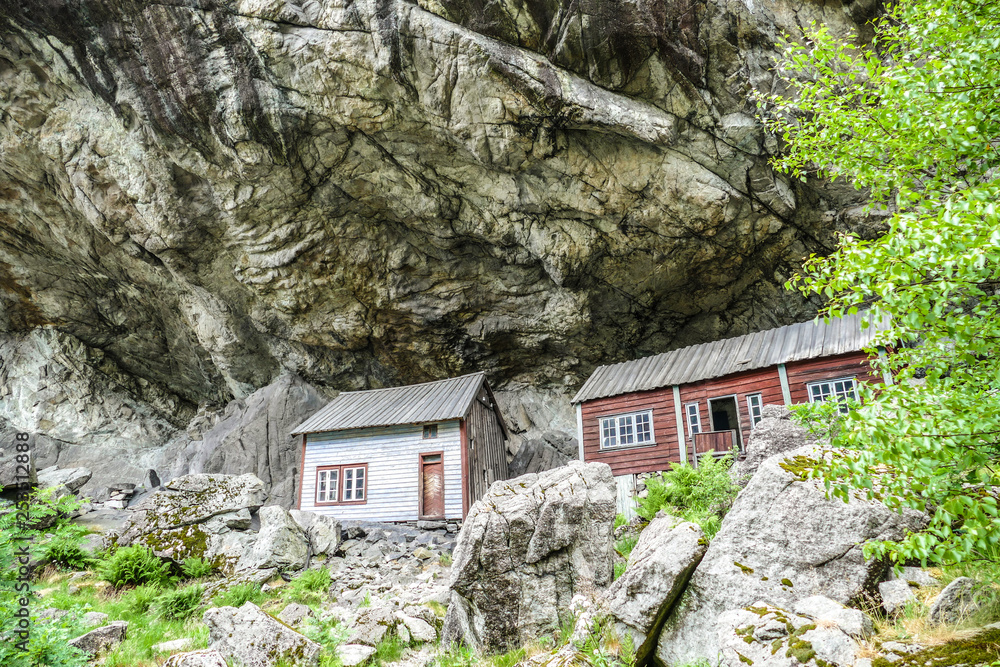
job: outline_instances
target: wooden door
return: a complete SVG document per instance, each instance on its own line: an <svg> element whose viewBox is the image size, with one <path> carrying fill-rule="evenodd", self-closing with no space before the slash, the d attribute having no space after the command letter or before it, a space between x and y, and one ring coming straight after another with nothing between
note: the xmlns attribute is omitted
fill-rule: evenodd
<svg viewBox="0 0 1000 667"><path fill-rule="evenodd" d="M420 517L430 519L441 519L445 517L443 453L420 454Z"/></svg>

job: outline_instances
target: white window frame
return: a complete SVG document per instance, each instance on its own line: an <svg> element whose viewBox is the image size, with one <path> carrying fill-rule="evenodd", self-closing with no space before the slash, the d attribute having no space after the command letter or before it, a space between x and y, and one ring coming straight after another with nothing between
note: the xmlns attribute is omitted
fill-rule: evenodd
<svg viewBox="0 0 1000 667"><path fill-rule="evenodd" d="M849 409L845 399L858 400L858 380L853 376L849 377L834 378L807 383L807 392L810 404L832 399L837 400L840 412L847 414ZM838 391L836 385L843 382L844 386ZM828 386L828 391L822 390L824 385ZM845 385L849 382L849 388ZM818 393L814 389L819 389Z"/></svg>
<svg viewBox="0 0 1000 667"><path fill-rule="evenodd" d="M686 424L688 429L688 437L693 440L693 436L703 432L700 416L700 406L698 401L686 403L684 407Z"/></svg>
<svg viewBox="0 0 1000 667"><path fill-rule="evenodd" d="M652 410L644 410L608 416L599 418L600 449L603 450L650 446L655 444ZM638 417L643 417L648 426L647 438L639 441ZM630 431L631 442L621 443L622 435L625 430ZM613 438L613 444L608 443Z"/></svg>
<svg viewBox="0 0 1000 667"><path fill-rule="evenodd" d="M317 470L315 492L315 504L325 504L338 502L340 492L339 483L340 467L324 467Z"/></svg>
<svg viewBox="0 0 1000 667"><path fill-rule="evenodd" d="M317 506L325 505L363 504L367 502L368 474L368 463L361 464L327 465L317 467L314 501ZM357 484L359 477L361 481Z"/></svg>
<svg viewBox="0 0 1000 667"><path fill-rule="evenodd" d="M763 406L761 393L746 394L747 407L751 425L751 429L756 428L757 424L762 420L762 408Z"/></svg>

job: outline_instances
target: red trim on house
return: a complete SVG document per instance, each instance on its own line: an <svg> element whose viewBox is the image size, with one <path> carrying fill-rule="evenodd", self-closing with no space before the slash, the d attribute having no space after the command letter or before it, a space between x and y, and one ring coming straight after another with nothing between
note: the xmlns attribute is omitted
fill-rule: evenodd
<svg viewBox="0 0 1000 667"><path fill-rule="evenodd" d="M440 520L445 518L447 514L446 507L443 514L439 516L432 516L424 514L423 499L423 488L424 476L423 472L424 464L424 457L439 455L441 456L442 470L444 462L444 449L438 451L424 452L418 453L418 518L422 520ZM442 500L443 504L446 497L444 493L444 486L442 489ZM442 477L442 484L444 484L444 477Z"/></svg>
<svg viewBox="0 0 1000 667"><path fill-rule="evenodd" d="M466 420L463 417L460 422L461 460L462 484L461 482L462 498L462 518L464 520L468 513L470 505L469 500L470 493L469 488L468 459L468 451L469 445Z"/></svg>
<svg viewBox="0 0 1000 667"><path fill-rule="evenodd" d="M352 464L341 464L317 466L316 471L317 476L320 471L338 469L338 476L337 497L341 497L344 487L344 469L351 469L364 468L364 498L361 500L341 501L343 500L318 502L314 497L314 506L318 507L356 505L362 505L367 503L369 496L369 488L368 463L354 463ZM318 487L318 479L316 483Z"/></svg>
<svg viewBox="0 0 1000 667"><path fill-rule="evenodd" d="M615 476L669 469L671 463L680 460L672 386L586 401L581 406L585 460L609 463ZM688 453L694 450L688 432L687 414L684 408L687 404L697 402L703 433L712 427L707 400L731 396L736 398L741 438L744 445L751 432L751 421L746 399L748 395L761 393L762 405L784 404L777 365L683 385L679 389ZM881 376L872 372L865 352L857 352L837 356L786 363L793 404L808 402L807 383L851 376L868 383L882 383ZM601 450L600 418L648 410L653 410L653 434L655 445Z"/></svg>
<svg viewBox="0 0 1000 667"><path fill-rule="evenodd" d="M306 442L307 434L302 434L302 442L300 464L300 474L298 494L298 502L297 509L301 510L302 506L302 493L304 484L305 462Z"/></svg>

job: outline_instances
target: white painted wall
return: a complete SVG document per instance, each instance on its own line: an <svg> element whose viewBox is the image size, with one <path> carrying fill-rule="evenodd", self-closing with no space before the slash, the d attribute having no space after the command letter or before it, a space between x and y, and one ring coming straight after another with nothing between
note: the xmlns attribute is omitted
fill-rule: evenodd
<svg viewBox="0 0 1000 667"><path fill-rule="evenodd" d="M341 519L380 521L405 521L418 519L418 499L419 454L443 451L446 517L460 519L462 515L462 498L461 441L459 421L438 423L438 437L433 439L422 439L423 427L410 425L309 434L305 450L301 508ZM368 463L368 502L362 505L314 505L317 466Z"/></svg>
<svg viewBox="0 0 1000 667"><path fill-rule="evenodd" d="M635 500L636 488L636 477L633 473L614 477L616 488L616 512L623 515L628 521L637 516L636 511L637 504Z"/></svg>

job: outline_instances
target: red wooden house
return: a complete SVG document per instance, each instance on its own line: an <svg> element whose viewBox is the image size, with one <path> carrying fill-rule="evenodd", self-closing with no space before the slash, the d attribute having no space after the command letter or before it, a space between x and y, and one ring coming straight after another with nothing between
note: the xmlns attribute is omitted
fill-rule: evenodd
<svg viewBox="0 0 1000 667"><path fill-rule="evenodd" d="M801 403L840 397L855 397L857 382L882 382L871 370L864 350L880 327L861 328L861 314L825 323L811 321L704 344L696 345L641 359L598 367L572 400L576 406L581 459L609 463L618 482L620 506L635 488L635 474L668 470L670 463L686 460L696 464L698 456L708 451L723 452L740 449L759 420L763 405Z"/></svg>

